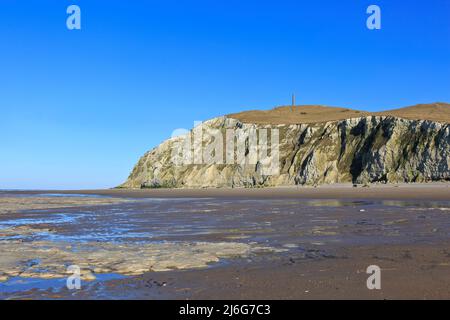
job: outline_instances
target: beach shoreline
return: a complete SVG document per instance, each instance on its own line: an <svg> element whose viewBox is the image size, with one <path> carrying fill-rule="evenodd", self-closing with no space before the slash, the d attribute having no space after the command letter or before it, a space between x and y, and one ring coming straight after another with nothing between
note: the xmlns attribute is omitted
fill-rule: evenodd
<svg viewBox="0 0 450 320"><path fill-rule="evenodd" d="M75 292L64 287L45 290L19 290L14 293L2 291L0 282L0 299L275 299L450 299L450 244L449 239L450 183L431 183L427 184L373 185L367 187L347 185L250 189L145 189L0 191L5 210L0 217L3 241L5 266L0 271L11 274L37 276L40 268L58 266L51 277L63 275L62 267L69 263L81 264L83 269L100 278L97 282L84 282L83 289ZM371 265L379 266L382 273L382 290L368 290L366 268ZM23 255L31 259L40 259L39 265L28 269L15 263L24 260ZM168 268L146 268L145 254L160 264L164 262ZM101 272L130 275L121 278L102 280ZM77 247L85 243L92 252L111 252L106 257L82 251ZM224 244L230 254L218 255L216 249ZM133 265L116 266L119 261L133 261ZM52 247L51 256L38 247ZM191 266L184 267L187 257L193 260ZM251 249L264 246L263 251ZM180 258L174 261L172 253Z"/></svg>
<svg viewBox="0 0 450 320"><path fill-rule="evenodd" d="M450 182L433 182L431 183L403 184L372 184L367 186L346 184L321 185L316 187L306 186L267 187L263 188L220 188L186 189L177 188L171 189L162 188L148 189L125 189L121 188L105 189L57 190L11 190L7 192L10 194L46 194L50 193L67 194L98 195L117 197L140 198L194 198L211 197L215 198L256 199L296 198L299 199L357 199L380 200L450 200Z"/></svg>

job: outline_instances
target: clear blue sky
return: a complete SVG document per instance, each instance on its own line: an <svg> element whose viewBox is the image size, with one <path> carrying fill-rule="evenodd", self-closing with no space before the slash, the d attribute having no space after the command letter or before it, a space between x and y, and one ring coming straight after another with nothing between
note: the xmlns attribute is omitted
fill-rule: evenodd
<svg viewBox="0 0 450 320"><path fill-rule="evenodd" d="M191 128L194 120L201 120L245 109L266 109L290 102L290 94L296 91L298 104L323 104L369 110L379 110L426 102L450 101L450 0L411 1L399 0L379 0L251 1L239 0L183 1L13 0L2 0L0 4L0 188L90 188L113 187L124 180L140 156L166 138L177 128ZM66 7L71 4L80 5L82 13L82 30L69 31L66 27ZM382 30L371 31L366 28L366 8L371 4L380 5L382 12Z"/></svg>

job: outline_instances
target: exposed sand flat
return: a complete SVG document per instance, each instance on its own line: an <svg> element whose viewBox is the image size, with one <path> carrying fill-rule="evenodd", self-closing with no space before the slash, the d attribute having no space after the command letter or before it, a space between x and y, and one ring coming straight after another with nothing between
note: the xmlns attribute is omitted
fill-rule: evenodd
<svg viewBox="0 0 450 320"><path fill-rule="evenodd" d="M226 116L237 119L245 123L268 124L292 124L315 123L341 120L373 115L378 116L390 116L403 118L413 120L429 120L450 123L450 104L446 103L434 103L430 104L421 104L409 107L379 112L370 112L354 110L346 108L315 105L292 106L282 106L269 110L253 110L230 114Z"/></svg>
<svg viewBox="0 0 450 320"><path fill-rule="evenodd" d="M184 269L201 268L227 257L246 256L254 252L273 251L270 247L244 243L216 241L212 242L197 241L141 243L86 241L49 241L35 240L44 237L57 236L63 225L74 233L79 229L81 234L86 226L71 219L61 219L60 214L53 212L43 213L38 211L55 209L70 208L75 211L69 211L64 214L64 218L74 217L69 212L77 214L77 208L82 206L91 210L90 217L95 220L100 219L102 215L93 216L92 210L102 210L101 205L118 205L135 201L118 197L87 197L71 192L72 196L50 196L26 194L14 195L10 193L0 196L0 269L0 282L5 281L12 277L38 278L45 279L67 277L67 265L76 264L83 270L82 279L87 280L95 279L94 273L115 273L127 275L136 275L152 271L164 271L176 269ZM153 205L143 202L141 209ZM125 210L120 207L115 208L120 211ZM118 223L119 230L123 223ZM111 234L118 231L110 230ZM112 216L105 214L106 218Z"/></svg>
<svg viewBox="0 0 450 320"><path fill-rule="evenodd" d="M45 211L35 210L0 214L0 298L114 298L241 299L376 298L439 298L448 299L450 258L448 239L450 202L433 200L450 200L450 183L407 185L377 185L355 188L350 185L323 186L316 188L218 189L189 190L184 189L61 191L68 194L57 198L70 198L69 194L91 194L116 196L119 202L111 206L94 205ZM68 291L63 280L59 285L51 279L68 277L67 265L77 264L81 270L82 290ZM374 264L382 269L382 291L371 291L366 288L366 267ZM19 201L23 198L46 198L43 191L3 192L3 196ZM102 280L102 276L127 275L115 280ZM77 196L77 200L88 202L98 198ZM34 283L42 283L42 291L31 287ZM156 198L131 201L127 198ZM120 197L125 197L128 202L120 203ZM44 290L53 286L54 290Z"/></svg>
<svg viewBox="0 0 450 320"><path fill-rule="evenodd" d="M26 197L0 196L0 214L23 211L21 210L30 210L49 209L81 206L94 205L106 205L129 201L130 200L115 198L90 198L68 197L49 197L42 196Z"/></svg>
<svg viewBox="0 0 450 320"><path fill-rule="evenodd" d="M0 282L16 276L31 278L56 278L67 277L67 265L78 265L82 271L81 277L86 280L96 279L93 273L118 273L128 275L137 275L152 271L165 271L175 269L188 269L206 267L208 263L217 262L220 258L234 256L246 256L254 250L269 250L269 248L254 248L247 244L231 242L208 243L204 242L184 243L168 243L137 244L87 243L77 244L66 242L36 241L32 242L12 241L0 241ZM35 263L31 261L40 261Z"/></svg>
<svg viewBox="0 0 450 320"><path fill-rule="evenodd" d="M294 255L250 265L242 264L224 267L179 272L175 271L155 274L145 274L129 281L121 280L113 280L109 287L110 292L124 292L122 298L138 298L144 296L154 299L320 299L448 299L450 295L450 257L447 243L436 245L393 245L338 248L326 258L305 260ZM372 264L379 265L382 271L381 290L367 290L366 283L368 276L365 269ZM80 292L79 298L95 297L95 292ZM163 288L154 285L152 289L144 285L150 282L155 284L162 283L168 284ZM131 286L136 291L127 294L125 290ZM65 291L61 296L68 296L70 292ZM47 294L50 299L52 294Z"/></svg>

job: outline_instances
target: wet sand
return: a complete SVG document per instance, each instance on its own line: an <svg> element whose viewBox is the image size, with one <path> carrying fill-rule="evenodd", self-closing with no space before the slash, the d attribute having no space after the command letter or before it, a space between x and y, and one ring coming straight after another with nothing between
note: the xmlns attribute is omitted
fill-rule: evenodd
<svg viewBox="0 0 450 320"><path fill-rule="evenodd" d="M295 253L285 256L250 263L246 261L238 261L228 265L201 270L173 271L157 273L148 273L141 276L128 279L113 280L106 284L97 286L87 291L81 291L71 295L68 289L58 293L47 292L42 296L49 298L91 299L112 297L127 299L190 299L194 300L229 299L391 299L450 299L450 260L449 243L438 246L411 245L407 246L372 246L341 248L326 256L305 258ZM379 265L382 273L381 290L368 290L366 286L366 267L374 264Z"/></svg>
<svg viewBox="0 0 450 320"><path fill-rule="evenodd" d="M193 300L238 299L340 299L450 299L450 243L437 246L412 245L408 246L372 246L341 248L324 257L312 256L306 259L301 255L293 253L289 256L274 257L260 261L239 260L225 265L206 269L147 273L139 276L96 283L84 290L70 291L64 287L61 291L50 290L33 290L23 293L16 293L7 297L11 299L29 298L40 299L185 299ZM366 267L373 264L379 265L382 273L381 290L368 290L366 286Z"/></svg>
<svg viewBox="0 0 450 320"><path fill-rule="evenodd" d="M48 210L31 206L27 211L22 204L17 211L11 210L12 197L26 197L29 204L46 197L47 191L0 192L0 198L8 198L9 210L0 215L0 244L5 248L0 255L2 273L20 270L0 286L0 298L9 299L228 299L450 299L450 186L441 184L357 187L347 186L327 186L315 188L300 188L208 190L120 190L50 191L65 199L67 194L111 196L96 204L91 197L78 197L74 206L54 208L56 200L50 196L52 205ZM51 278L64 276L62 267L70 263L80 263L92 279L84 278L82 290L67 290L63 279L46 280L21 286L15 284L45 277L41 270L52 271ZM381 290L368 290L366 269L370 264L381 267ZM36 250L40 246L51 248L52 255ZM148 260L164 267L151 269ZM78 247L89 246L92 252L84 252ZM26 260L17 253L26 251Z"/></svg>

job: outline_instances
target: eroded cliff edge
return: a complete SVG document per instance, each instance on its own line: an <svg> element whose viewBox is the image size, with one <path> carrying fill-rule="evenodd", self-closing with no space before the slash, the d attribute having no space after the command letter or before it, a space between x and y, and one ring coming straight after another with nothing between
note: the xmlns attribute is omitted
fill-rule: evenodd
<svg viewBox="0 0 450 320"><path fill-rule="evenodd" d="M316 123L290 124L269 124L243 123L239 120L225 116L212 119L200 125L204 129L217 129L223 132L227 129L237 129L243 134L250 130L267 129L279 129L279 173L265 176L260 165L214 164L200 164L174 165L171 148L183 137L178 137L167 140L141 157L128 178L120 187L129 188L156 187L182 187L191 188L214 187L249 187L272 186L307 185L342 183L350 183L365 184L378 182L387 183L410 182L450 181L450 125L447 121L418 120L406 119L394 116L374 115L364 114L360 117Z"/></svg>

